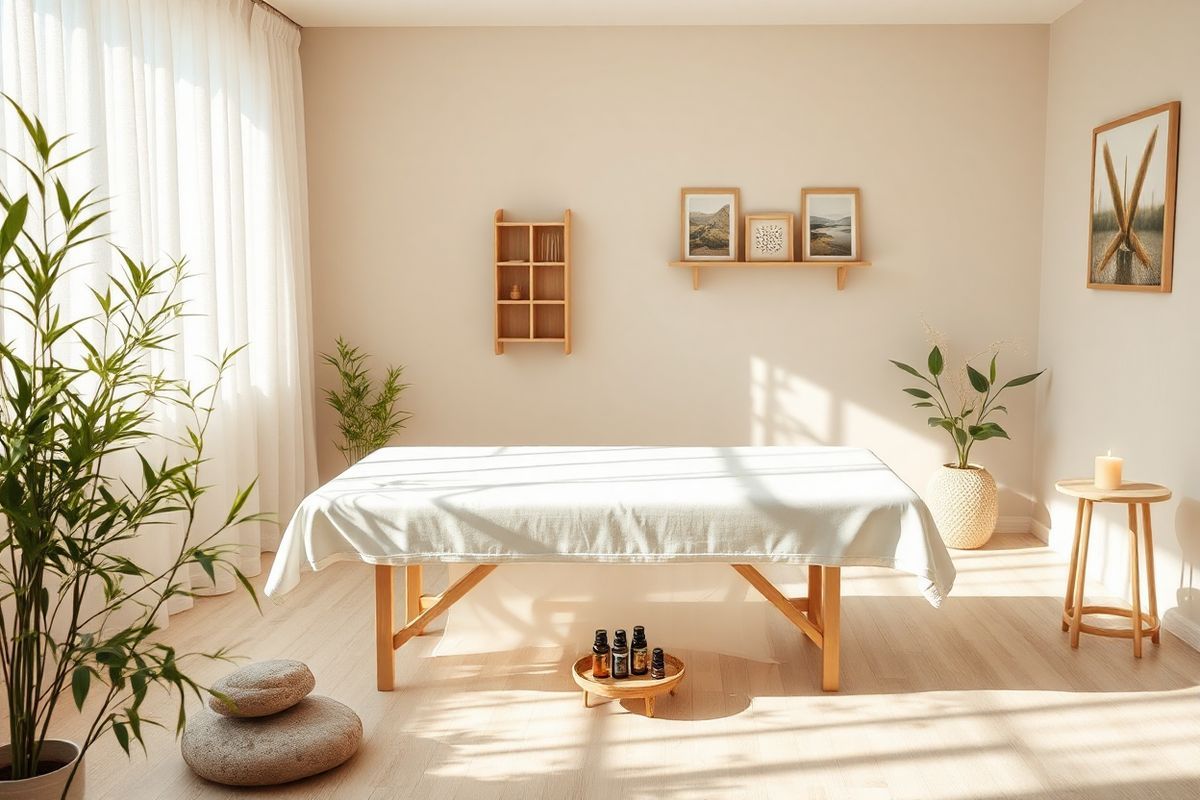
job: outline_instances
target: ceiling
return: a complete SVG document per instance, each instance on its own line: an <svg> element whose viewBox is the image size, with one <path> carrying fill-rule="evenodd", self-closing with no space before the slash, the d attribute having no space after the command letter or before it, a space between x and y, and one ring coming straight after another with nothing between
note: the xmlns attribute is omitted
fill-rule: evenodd
<svg viewBox="0 0 1200 800"><path fill-rule="evenodd" d="M273 5L304 27L405 26L470 26L729 25L912 24L958 24L1051 23L1082 0L268 0Z"/></svg>

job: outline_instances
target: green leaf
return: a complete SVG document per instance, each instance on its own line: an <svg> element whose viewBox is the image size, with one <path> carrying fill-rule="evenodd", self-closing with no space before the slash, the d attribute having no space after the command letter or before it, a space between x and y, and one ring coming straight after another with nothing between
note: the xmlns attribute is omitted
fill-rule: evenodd
<svg viewBox="0 0 1200 800"><path fill-rule="evenodd" d="M917 408L931 408L936 407L933 402L923 401L912 403L912 407Z"/></svg>
<svg viewBox="0 0 1200 800"><path fill-rule="evenodd" d="M257 479L256 479L238 493L225 521L227 525L233 523L236 518L238 513L247 501L255 487Z"/></svg>
<svg viewBox="0 0 1200 800"><path fill-rule="evenodd" d="M928 391L918 388L905 388L903 391L915 397L922 399L932 399L932 395Z"/></svg>
<svg viewBox="0 0 1200 800"><path fill-rule="evenodd" d="M83 705L87 697L89 691L92 674L90 668L80 665L75 668L72 675L72 690L73 698L78 710L82 710Z"/></svg>
<svg viewBox="0 0 1200 800"><path fill-rule="evenodd" d="M992 438L1002 438L1009 439L1010 437L1004 429L995 423L991 422L987 422L981 425L969 427L968 432L972 438L981 441Z"/></svg>
<svg viewBox="0 0 1200 800"><path fill-rule="evenodd" d="M940 375L944 368L944 358L939 348L935 345L930 352L928 358L928 367L931 374L936 377Z"/></svg>
<svg viewBox="0 0 1200 800"><path fill-rule="evenodd" d="M124 724L118 721L114 720L112 724L113 732L126 755L130 755L128 730Z"/></svg>
<svg viewBox="0 0 1200 800"><path fill-rule="evenodd" d="M990 384L988 378L968 364L967 369L969 379L972 386L977 392L984 393L988 391Z"/></svg>
<svg viewBox="0 0 1200 800"><path fill-rule="evenodd" d="M1033 381L1043 374L1044 370L1016 378L1009 381L1005 384L1003 388L1015 387L1027 384Z"/></svg>
<svg viewBox="0 0 1200 800"><path fill-rule="evenodd" d="M953 430L954 437L960 446L965 445L968 439L968 434L960 427L955 427Z"/></svg>
<svg viewBox="0 0 1200 800"><path fill-rule="evenodd" d="M245 574L239 569L234 566L234 573L239 582L251 596L260 614L262 613L261 605L257 593Z"/></svg>
<svg viewBox="0 0 1200 800"><path fill-rule="evenodd" d="M29 197L25 195L9 205L4 221L0 226L0 261L4 258L12 248L24 225L29 206Z"/></svg>
<svg viewBox="0 0 1200 800"><path fill-rule="evenodd" d="M997 373L997 363L998 353L994 353L990 363L989 374L989 380L992 384L995 382Z"/></svg>
<svg viewBox="0 0 1200 800"><path fill-rule="evenodd" d="M950 419L941 417L929 417L926 423L931 427L941 427L951 432L955 427L953 422Z"/></svg>

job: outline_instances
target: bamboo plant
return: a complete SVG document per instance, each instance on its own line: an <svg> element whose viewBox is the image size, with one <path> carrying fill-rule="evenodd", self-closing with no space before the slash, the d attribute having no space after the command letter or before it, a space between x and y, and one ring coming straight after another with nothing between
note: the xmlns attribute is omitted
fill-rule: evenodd
<svg viewBox="0 0 1200 800"><path fill-rule="evenodd" d="M24 160L10 154L23 171L24 192L16 196L0 185L0 313L3 323L0 345L0 655L12 756L10 780L37 776L42 748L64 699L82 712L87 725L82 752L110 731L127 754L133 741L145 748L145 727L164 724L144 715L143 703L156 685L178 695L177 734L185 724L185 694L203 689L185 670L191 657L226 658L226 651L187 654L157 640L160 614L171 599L191 595L184 579L192 564L214 579L216 570L229 570L253 597L253 588L216 538L224 530L263 517L243 512L254 483L236 493L216 530L199 530L197 511L207 491L200 474L207 457L205 439L220 382L237 351L210 362L213 378L203 386L190 385L155 368L156 354L172 347L185 305L176 292L187 271L183 260L160 266L140 263L117 249L112 275L83 290L91 310L69 319L62 304L69 292L77 303L81 286L71 274L88 243L106 238L98 232L107 213L93 190L76 195L62 180L65 166L86 152L64 152L64 137L51 140L41 122L7 98L19 117L32 154ZM164 567L148 569L128 543L136 538L170 536L179 535ZM162 433L166 413L186 420L177 433Z"/></svg>
<svg viewBox="0 0 1200 800"><path fill-rule="evenodd" d="M335 354L321 353L321 360L335 368L338 375L339 387L325 390L325 401L338 415L338 430L341 437L336 446L348 464L352 464L377 449L387 445L411 417L408 412L397 410L395 406L401 394L410 385L400 383L404 366L389 366L377 388L366 365L368 355L338 336Z"/></svg>
<svg viewBox="0 0 1200 800"><path fill-rule="evenodd" d="M993 352L987 376L968 363L964 365L971 392L965 392L956 405L948 399L941 380L946 364L941 349L935 345L927 357L928 376L906 363L890 360L896 367L926 384L929 388L919 387L904 388L904 392L915 398L914 408L935 410L936 414L927 418L928 425L946 430L952 439L956 453L956 468L969 469L971 450L976 443L993 438L1010 438L1004 428L990 418L993 414L1007 413L1007 408L997 402L1003 391L1030 383L1038 378L1044 370L1014 378L1001 385L997 384L997 354Z"/></svg>

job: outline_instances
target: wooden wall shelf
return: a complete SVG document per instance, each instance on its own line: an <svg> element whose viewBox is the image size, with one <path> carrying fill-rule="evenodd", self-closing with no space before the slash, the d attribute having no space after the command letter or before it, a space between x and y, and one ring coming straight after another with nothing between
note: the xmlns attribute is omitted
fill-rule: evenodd
<svg viewBox="0 0 1200 800"><path fill-rule="evenodd" d="M571 211L565 210L561 221L541 222L519 222L504 220L504 209L498 209L494 218L494 346L496 355L504 354L506 343L539 342L562 343L565 354L571 354ZM515 285L520 299L512 299L510 295Z"/></svg>
<svg viewBox="0 0 1200 800"><path fill-rule="evenodd" d="M737 269L756 268L837 268L837 290L844 290L849 270L870 267L873 262L867 261L837 262L833 261L704 261L669 261L669 267L691 268L693 275L693 290L700 289L700 270L707 268L733 268Z"/></svg>

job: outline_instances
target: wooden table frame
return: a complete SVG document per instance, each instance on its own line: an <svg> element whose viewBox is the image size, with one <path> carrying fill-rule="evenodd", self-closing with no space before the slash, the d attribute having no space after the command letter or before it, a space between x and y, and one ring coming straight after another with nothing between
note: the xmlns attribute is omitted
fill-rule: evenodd
<svg viewBox="0 0 1200 800"><path fill-rule="evenodd" d="M422 565L406 565L405 626L395 630L394 566L375 565L377 687L379 691L392 691L395 686L394 652L415 636L421 635L429 624L465 595L496 568L496 564L481 564L472 569L440 595L422 594ZM733 569L744 578L822 651L821 685L825 692L839 691L840 643L841 570L838 566L812 565L808 566L808 596L801 598L788 598L751 564L732 564Z"/></svg>

